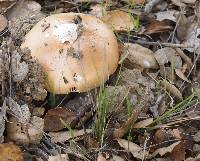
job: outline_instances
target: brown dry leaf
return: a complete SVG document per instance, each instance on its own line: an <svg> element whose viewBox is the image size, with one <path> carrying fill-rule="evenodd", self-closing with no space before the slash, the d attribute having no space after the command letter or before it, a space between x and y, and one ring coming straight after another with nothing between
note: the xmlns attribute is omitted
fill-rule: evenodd
<svg viewBox="0 0 200 161"><path fill-rule="evenodd" d="M138 116L139 115L141 110L140 107L135 107L137 108L133 109L131 117L127 119L127 120L121 127L114 130L113 134L113 138L121 138L125 135L136 120ZM108 131L109 133L109 130Z"/></svg>
<svg viewBox="0 0 200 161"><path fill-rule="evenodd" d="M158 143L164 142L168 140L170 139L168 138L172 138L171 133L168 132L168 130L162 129L157 129L154 135L154 143L156 144L160 144Z"/></svg>
<svg viewBox="0 0 200 161"><path fill-rule="evenodd" d="M6 127L7 132L7 136L9 139L21 144L37 143L40 142L41 139L43 134L42 131L44 127L44 121L43 119L36 116L31 117L31 113L30 113L28 105L25 104L21 106L10 97L7 100L9 111L10 109L10 113L14 116L10 116Z"/></svg>
<svg viewBox="0 0 200 161"><path fill-rule="evenodd" d="M173 148L172 153L171 151L170 156L171 160L180 161L185 160L185 153L187 141L183 141L181 142Z"/></svg>
<svg viewBox="0 0 200 161"><path fill-rule="evenodd" d="M149 118L144 120L143 120L134 124L133 127L134 128L144 128L151 124L153 122L153 118Z"/></svg>
<svg viewBox="0 0 200 161"><path fill-rule="evenodd" d="M164 47L166 48L162 48L158 50L154 53L154 56L159 64L161 66L169 62L170 62L174 69L175 68L181 68L182 66L182 62L181 58L174 49L169 47Z"/></svg>
<svg viewBox="0 0 200 161"><path fill-rule="evenodd" d="M49 156L48 161L70 161L68 155L69 154L59 154L55 156Z"/></svg>
<svg viewBox="0 0 200 161"><path fill-rule="evenodd" d="M174 96L176 97L174 98L177 98L179 100L183 100L182 94L181 93L174 85L170 83L166 80L162 80L160 83L162 87L163 86L165 89L165 90Z"/></svg>
<svg viewBox="0 0 200 161"><path fill-rule="evenodd" d="M178 23L177 26L177 37L180 41L187 40L187 35L190 35L191 31L192 33L193 27L193 23L192 25L188 17L187 18L184 14L180 13L179 14L178 16L177 14L177 19Z"/></svg>
<svg viewBox="0 0 200 161"><path fill-rule="evenodd" d="M107 12L106 15L105 15L100 19L102 20L112 28L113 28L117 31L128 31L134 29L134 26L132 18L130 14L126 12L119 10L114 10Z"/></svg>
<svg viewBox="0 0 200 161"><path fill-rule="evenodd" d="M17 142L15 143L24 144L28 144L32 143L35 144L39 143L42 138L43 135L44 121L43 119L36 116L33 116L30 121L30 124L27 124L28 122L26 124L20 123L18 119L14 117L10 117L9 120L9 122L7 122L7 137L11 140Z"/></svg>
<svg viewBox="0 0 200 161"><path fill-rule="evenodd" d="M57 131L61 130L65 128L63 122L62 124L61 119L67 124L71 126L76 122L77 118L77 117L76 113L72 111L67 108L63 107L64 108L56 108L48 110L48 111L44 118L44 130L47 131Z"/></svg>
<svg viewBox="0 0 200 161"><path fill-rule="evenodd" d="M27 126L21 123L20 123L18 119L14 117L10 117L9 119L9 123L8 121L6 125L7 136L9 140L16 141L16 142L21 144L25 144L29 143L29 139L27 135Z"/></svg>
<svg viewBox="0 0 200 161"><path fill-rule="evenodd" d="M185 62L188 66L190 70L192 68L193 64L191 60L191 58L190 58L179 48L175 48L176 52Z"/></svg>
<svg viewBox="0 0 200 161"><path fill-rule="evenodd" d="M153 57L153 52L150 50L149 49L137 44L126 43L123 51L121 57L121 61L120 59L119 64L124 63L122 62L126 59L128 59L130 63L139 65L140 66L145 69L158 69L159 67L159 66L154 56Z"/></svg>
<svg viewBox="0 0 200 161"><path fill-rule="evenodd" d="M7 27L8 23L7 19L2 15L0 13L0 32L1 32Z"/></svg>
<svg viewBox="0 0 200 161"><path fill-rule="evenodd" d="M177 141L179 142L176 142L167 147L160 148L153 152L152 156L154 156L154 157L159 154L161 156L165 155L167 153L171 153L176 146L181 143L181 141Z"/></svg>
<svg viewBox="0 0 200 161"><path fill-rule="evenodd" d="M175 72L177 76L180 76L178 77L185 81L189 83L191 83L190 79L189 81L188 79L184 74L181 69L175 69Z"/></svg>
<svg viewBox="0 0 200 161"><path fill-rule="evenodd" d="M131 152L134 157L139 159L143 159L147 157L148 155L148 154L143 148L136 144L127 140L123 139L117 139L118 142L121 147L130 152Z"/></svg>
<svg viewBox="0 0 200 161"><path fill-rule="evenodd" d="M149 24L147 25L145 30L144 33L145 34L152 34L164 32L169 31L173 29L173 27L167 23L168 22L155 20L153 21Z"/></svg>
<svg viewBox="0 0 200 161"><path fill-rule="evenodd" d="M91 133L92 131L92 129L85 129L87 130L82 129L80 130L73 130L73 136L72 136L70 131L66 131L54 132L50 132L49 135L51 137L52 141L56 143L58 142L63 143L68 140L74 137L82 136L82 135Z"/></svg>
<svg viewBox="0 0 200 161"><path fill-rule="evenodd" d="M138 152L142 150L143 150L143 148L136 144L127 140L123 139L117 139L118 142L120 146L127 150L131 152Z"/></svg>
<svg viewBox="0 0 200 161"><path fill-rule="evenodd" d="M101 154L103 153L98 153L97 161L107 161L106 158Z"/></svg>
<svg viewBox="0 0 200 161"><path fill-rule="evenodd" d="M23 157L21 149L19 147L12 143L3 143L5 144L0 144L0 161L23 161Z"/></svg>

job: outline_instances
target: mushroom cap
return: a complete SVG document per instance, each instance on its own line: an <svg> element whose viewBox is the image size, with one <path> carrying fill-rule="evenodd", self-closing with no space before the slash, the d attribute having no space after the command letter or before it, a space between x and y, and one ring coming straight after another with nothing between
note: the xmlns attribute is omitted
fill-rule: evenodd
<svg viewBox="0 0 200 161"><path fill-rule="evenodd" d="M25 41L21 46L22 49L27 47L31 51L31 55L37 58L44 70L45 74L46 89L50 92L57 94L66 94L70 92L84 92L96 87L108 80L109 76L114 73L117 67L119 56L117 40L112 30L100 20L93 16L79 13L62 13L49 16L37 23L25 37Z"/></svg>

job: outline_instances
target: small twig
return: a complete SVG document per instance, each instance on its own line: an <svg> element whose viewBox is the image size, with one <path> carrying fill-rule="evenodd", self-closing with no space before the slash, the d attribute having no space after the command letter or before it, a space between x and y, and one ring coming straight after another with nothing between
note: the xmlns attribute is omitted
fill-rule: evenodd
<svg viewBox="0 0 200 161"><path fill-rule="evenodd" d="M140 40L130 40L133 42L144 45L159 45L167 47L178 48L193 48L194 46L186 44L181 44L169 43L155 42L146 41Z"/></svg>
<svg viewBox="0 0 200 161"><path fill-rule="evenodd" d="M12 92L12 66L11 68L12 64L11 65L12 61L12 56L10 50L10 48L7 49L7 51L9 56L8 60L9 58L9 73L8 71L9 75L9 95L11 98Z"/></svg>
<svg viewBox="0 0 200 161"><path fill-rule="evenodd" d="M179 48L194 48L194 45L187 44L183 44L169 43L160 42L160 41L155 42L143 40L140 39L140 37L137 37L132 35L128 35L129 37L130 38L128 42L131 43L136 43L144 45L153 45L162 47L162 46L166 47ZM123 40L124 36L123 38L124 35L126 37L127 35L126 33L120 33L120 37L121 35ZM127 42L126 38L125 41L124 39L123 41L126 42ZM148 36L147 34L146 36Z"/></svg>

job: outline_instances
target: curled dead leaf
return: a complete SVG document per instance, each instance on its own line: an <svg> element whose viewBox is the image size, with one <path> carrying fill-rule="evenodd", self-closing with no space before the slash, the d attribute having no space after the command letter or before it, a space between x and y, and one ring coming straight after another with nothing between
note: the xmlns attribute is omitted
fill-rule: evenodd
<svg viewBox="0 0 200 161"><path fill-rule="evenodd" d="M185 81L189 83L191 83L191 82L184 74L181 69L175 69L176 75L180 76L178 77Z"/></svg>
<svg viewBox="0 0 200 161"><path fill-rule="evenodd" d="M181 93L174 85L170 83L166 80L162 80L160 83L160 85L164 87L165 90L171 94L176 98L179 100L183 100L182 94Z"/></svg>
<svg viewBox="0 0 200 161"><path fill-rule="evenodd" d="M167 147L160 148L155 151L154 152L152 155L153 156L155 156L159 154L161 156L166 155L164 154L172 152L175 147L179 144L181 143L181 141L177 141L179 142L176 142Z"/></svg>
<svg viewBox="0 0 200 161"><path fill-rule="evenodd" d="M145 69L158 69L159 67L159 66L154 56L153 57L153 52L147 48L140 46L142 45L126 43L125 46L124 50L122 51L121 60L120 59L119 64L123 63L124 60L127 59L133 64L136 64Z"/></svg>
<svg viewBox="0 0 200 161"><path fill-rule="evenodd" d="M175 48L176 51L179 56L185 61L189 68L190 70L192 68L193 64L191 60L191 58L190 58L179 48Z"/></svg>
<svg viewBox="0 0 200 161"><path fill-rule="evenodd" d="M121 147L130 152L131 152L134 157L139 159L143 159L147 157L148 155L147 150L146 152L143 148L136 144L127 140L123 139L117 139L118 142Z"/></svg>
<svg viewBox="0 0 200 161"><path fill-rule="evenodd" d="M92 132L92 130L90 129L85 129L87 130L80 129L82 130L73 130L73 136L72 136L70 131L66 131L54 132L50 132L49 134L53 142L57 143L58 142L63 143L68 140L74 137L76 137L81 136L87 133L88 134Z"/></svg>
<svg viewBox="0 0 200 161"><path fill-rule="evenodd" d="M152 34L164 32L172 30L173 28L171 25L164 21L161 21L155 20L153 21L149 24L147 25L145 30L144 33L147 34Z"/></svg>
<svg viewBox="0 0 200 161"><path fill-rule="evenodd" d="M153 118L149 118L138 122L133 125L133 128L144 128L151 124L153 122Z"/></svg>
<svg viewBox="0 0 200 161"><path fill-rule="evenodd" d="M75 112L72 111L67 108L53 108L55 109L50 109L47 113L44 118L44 130L47 131L57 131L61 130L65 128L64 124L61 121L61 119L69 125L72 126L74 125L75 127L75 122L76 122L78 118Z"/></svg>
<svg viewBox="0 0 200 161"><path fill-rule="evenodd" d="M143 150L143 148L136 144L127 140L123 139L117 139L117 141L121 147L122 147L130 152L138 152L142 150Z"/></svg>

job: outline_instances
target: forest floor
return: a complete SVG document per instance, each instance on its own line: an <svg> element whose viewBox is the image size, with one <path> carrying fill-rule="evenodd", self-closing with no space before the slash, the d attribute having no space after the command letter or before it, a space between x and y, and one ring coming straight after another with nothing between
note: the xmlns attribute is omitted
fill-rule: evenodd
<svg viewBox="0 0 200 161"><path fill-rule="evenodd" d="M160 161L200 161L200 107L199 103L200 93L200 2L196 0L37 0L33 1L23 0L0 0L0 107L0 161L66 161L70 160L81 161L129 161L133 160ZM64 95L56 95L47 91L44 84L44 75L43 70L38 60L32 57L29 50L20 48L26 34L41 20L50 15L69 12L82 13L95 16L112 28L118 42L120 56L117 70L112 74L107 82L102 86L84 93L72 93Z"/></svg>

